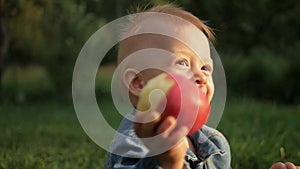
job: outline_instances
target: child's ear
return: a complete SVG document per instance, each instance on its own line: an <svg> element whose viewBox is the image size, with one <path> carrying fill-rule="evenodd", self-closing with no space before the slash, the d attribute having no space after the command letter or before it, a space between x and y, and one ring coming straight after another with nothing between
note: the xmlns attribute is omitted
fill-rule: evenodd
<svg viewBox="0 0 300 169"><path fill-rule="evenodd" d="M129 68L125 70L123 74L123 82L128 89L129 89L130 93L131 93L136 96L139 96L139 94L143 87L143 82L141 74L135 69Z"/></svg>

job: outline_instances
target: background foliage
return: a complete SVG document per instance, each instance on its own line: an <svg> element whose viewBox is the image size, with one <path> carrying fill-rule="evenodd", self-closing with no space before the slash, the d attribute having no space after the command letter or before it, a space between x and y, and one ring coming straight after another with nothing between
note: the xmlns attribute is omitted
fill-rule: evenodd
<svg viewBox="0 0 300 169"><path fill-rule="evenodd" d="M5 52L0 56L3 61L1 74L1 85L4 90L0 95L11 101L17 101L20 95L24 95L25 100L38 93L42 96L47 91L53 96L66 100L70 100L70 91L72 71L76 58L82 46L89 36L104 24L126 14L137 6L143 6L150 7L154 5L166 3L166 0L145 1L129 1L113 0L109 1L99 0L90 0L86 1L66 0L62 1L56 0L11 0L4 1L3 16L5 31L4 38L8 45L4 46ZM295 103L299 100L300 94L298 89L300 68L299 61L300 41L300 26L297 18L300 14L300 5L294 0L279 1L275 0L260 0L244 1L234 0L229 2L224 0L203 1L177 0L175 3L190 11L201 19L206 20L211 27L215 29L217 40L216 47L224 64L227 77L229 93L233 94L237 93L252 97L284 103ZM26 89L6 90L12 87L10 84L15 82L16 77L6 77L11 74L16 75L14 67L19 67L20 71L32 66L39 68L50 82L51 86L47 90L35 88L34 92ZM116 54L114 50L109 56L105 58L104 63L114 63Z"/></svg>
<svg viewBox="0 0 300 169"><path fill-rule="evenodd" d="M0 169L13 168L102 168L106 152L93 143L84 132L80 126L75 114L71 100L72 73L75 62L80 50L89 37L104 24L126 14L137 6L143 6L150 7L154 5L166 3L167 0L87 0L83 1L75 0L0 0L0 126L3 130L0 135ZM185 0L176 0L174 3L191 12L203 20L215 30L217 40L215 45L219 53L226 72L228 95L224 114L218 128L227 138L231 146L232 156L232 168L267 168L276 161L291 161L299 164L300 158L299 143L300 139L299 128L300 108L299 104L300 96L300 44L299 40L300 34L300 3L296 0L287 0L283 1L275 0L211 0L207 1ZM115 67L111 66L116 60L116 51L112 49L102 63L104 67L99 70L96 80L96 92L101 110L106 112L105 116L113 127L117 127L122 117L116 112L112 112L114 107L111 101L110 88L110 80Z"/></svg>

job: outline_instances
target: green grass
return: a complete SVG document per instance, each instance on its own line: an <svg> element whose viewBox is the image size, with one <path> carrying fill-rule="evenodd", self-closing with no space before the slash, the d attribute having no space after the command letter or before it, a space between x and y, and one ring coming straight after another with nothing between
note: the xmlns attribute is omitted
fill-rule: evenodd
<svg viewBox="0 0 300 169"><path fill-rule="evenodd" d="M56 169L67 168L73 169L76 168L102 168L103 163L104 151L91 141L82 129L77 119L74 111L72 105L65 105L53 102L47 102L49 103L18 105L4 105L1 109L1 114L0 123L2 131L0 135L0 168L3 169L46 168L58 168Z"/></svg>
<svg viewBox="0 0 300 169"><path fill-rule="evenodd" d="M300 165L300 150L299 146L300 140L300 135L299 131L300 127L300 106L281 106L266 102L262 102L246 99L229 99L226 106L221 122L218 128L224 133L231 145L232 157L232 168L269 168L272 163L279 161L291 161Z"/></svg>
<svg viewBox="0 0 300 169"><path fill-rule="evenodd" d="M26 99L15 104L6 102L0 106L0 169L56 169L67 168L74 169L89 168L94 169L103 167L106 152L98 146L85 134L78 121L72 104L61 103L52 99L34 103ZM232 169L246 169L269 168L274 162L281 161L291 161L300 165L300 150L299 146L300 140L300 105L294 105L287 106L241 98L228 98L224 113L218 128L226 137L230 143L232 156ZM25 92L29 97L32 93L42 93L49 90L43 85L35 82L45 78L45 72L37 71L42 69L36 68L27 70L28 78L22 79L23 75L19 69L16 69L18 76L14 76L9 74L14 72L13 69L6 74L4 82L6 91L15 95ZM103 67L99 70L96 81L96 90L98 103L102 112L106 112L104 116L115 129L117 127L121 117L116 111L111 101L110 90L111 73L115 68L111 66ZM13 86L14 81L13 77L17 78L17 85ZM19 88L25 90L15 90ZM34 92L30 90L35 88ZM32 77L35 73L36 77Z"/></svg>
<svg viewBox="0 0 300 169"><path fill-rule="evenodd" d="M76 117L72 104L66 105L52 101L45 103L36 103L17 105L7 104L2 106L0 110L0 126L2 130L0 137L0 169L34 168L102 168L104 163L105 151L92 142L82 129ZM246 99L228 99L224 114L218 129L222 131L230 143L232 154L232 166L234 169L243 168L253 169L260 168L267 168L273 163L277 161L292 161L299 164L300 158L300 151L299 147L300 137L299 133L300 125L299 121L300 117L300 106L278 106L274 104L257 102ZM111 109L112 105L108 100L104 104L100 105L103 110L107 111ZM107 116L107 118L114 119L113 117ZM118 117L115 122L118 123Z"/></svg>

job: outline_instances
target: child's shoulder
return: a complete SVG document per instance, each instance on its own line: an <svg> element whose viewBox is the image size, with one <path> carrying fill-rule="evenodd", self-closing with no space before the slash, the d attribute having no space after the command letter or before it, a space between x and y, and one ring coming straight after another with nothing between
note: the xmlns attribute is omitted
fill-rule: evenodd
<svg viewBox="0 0 300 169"><path fill-rule="evenodd" d="M217 155L217 154L222 156L226 155L230 158L230 149L228 141L226 139L222 133L215 129L208 126L204 125L198 132L190 136L191 139L198 152L202 159L206 159L213 155Z"/></svg>
<svg viewBox="0 0 300 169"><path fill-rule="evenodd" d="M221 132L214 128L210 127L206 125L204 125L201 129L200 131L209 138L211 137L218 136L223 138L226 139L225 137Z"/></svg>

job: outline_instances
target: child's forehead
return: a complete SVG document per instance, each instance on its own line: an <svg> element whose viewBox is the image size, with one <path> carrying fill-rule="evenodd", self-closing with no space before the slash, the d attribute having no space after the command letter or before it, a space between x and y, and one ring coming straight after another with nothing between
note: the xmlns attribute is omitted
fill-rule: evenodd
<svg viewBox="0 0 300 169"><path fill-rule="evenodd" d="M167 16L163 15L163 17L159 16L160 17L149 17L139 21L127 34L128 37L132 36L139 35L139 38L135 38L135 42L130 45L136 45L138 46L144 44L143 49L149 47L155 47L163 49L168 48L177 48L178 44L183 44L205 62L211 62L210 54L209 43L207 38L202 31L199 30L196 26L189 22L175 16L174 17L169 15ZM161 40L168 36L173 42ZM174 39L181 43L174 43ZM178 47L179 52L182 48ZM143 33L146 34L148 35L143 35Z"/></svg>
<svg viewBox="0 0 300 169"><path fill-rule="evenodd" d="M200 41L199 44L196 48L197 52L189 46L189 44L190 43L181 41L172 37L161 35L147 34L144 34L131 38L130 39L125 46L123 50L124 51L125 50L127 54L128 55L137 51L147 49L153 48L162 49L170 52L174 56L178 57L191 58L198 58L197 61L209 64L212 64L212 60L210 56L209 47L210 46L201 46L200 47L201 43ZM152 53L150 52L148 57L144 57L147 58L152 57ZM162 57L164 56L163 54Z"/></svg>

